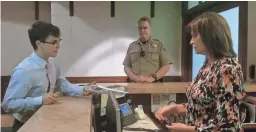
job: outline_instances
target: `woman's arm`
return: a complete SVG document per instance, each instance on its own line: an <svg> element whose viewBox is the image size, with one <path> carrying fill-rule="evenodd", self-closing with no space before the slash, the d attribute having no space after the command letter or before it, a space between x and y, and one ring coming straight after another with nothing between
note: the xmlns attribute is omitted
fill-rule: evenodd
<svg viewBox="0 0 256 132"><path fill-rule="evenodd" d="M176 110L174 110L176 114L184 116L185 114L186 116L187 108L187 104L176 104L176 107L174 109Z"/></svg>
<svg viewBox="0 0 256 132"><path fill-rule="evenodd" d="M213 83L212 88L212 93L207 93L210 97L210 95L215 96L216 105L216 109L213 112L212 118L208 120L208 124L203 124L200 126L196 126L197 131L201 132L220 131L240 131L241 127L241 124L239 116L239 105L244 97L245 95L244 89L242 84L243 80L242 72L240 67L236 67L231 65L226 65L222 67L222 69L216 75L216 83Z"/></svg>

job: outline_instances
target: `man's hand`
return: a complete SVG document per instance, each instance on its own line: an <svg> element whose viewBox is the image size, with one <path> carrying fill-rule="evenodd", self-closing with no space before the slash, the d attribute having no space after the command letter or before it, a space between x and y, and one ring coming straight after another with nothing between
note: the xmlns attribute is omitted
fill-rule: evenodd
<svg viewBox="0 0 256 132"><path fill-rule="evenodd" d="M57 101L57 97L60 96L60 93L58 92L54 93L48 93L43 96L43 105L47 105L56 103Z"/></svg>
<svg viewBox="0 0 256 132"><path fill-rule="evenodd" d="M83 96L89 96L90 94L90 92L84 91L83 94Z"/></svg>
<svg viewBox="0 0 256 132"><path fill-rule="evenodd" d="M155 79L151 76L150 76L146 78L145 82L147 83L151 83L155 81Z"/></svg>
<svg viewBox="0 0 256 132"><path fill-rule="evenodd" d="M89 86L85 86L84 89L83 95L86 96L93 95L104 94L109 93L105 90L97 88L97 85L87 85Z"/></svg>
<svg viewBox="0 0 256 132"><path fill-rule="evenodd" d="M138 83L142 83L146 82L147 76L145 76L139 75L141 76L137 76L134 81Z"/></svg>

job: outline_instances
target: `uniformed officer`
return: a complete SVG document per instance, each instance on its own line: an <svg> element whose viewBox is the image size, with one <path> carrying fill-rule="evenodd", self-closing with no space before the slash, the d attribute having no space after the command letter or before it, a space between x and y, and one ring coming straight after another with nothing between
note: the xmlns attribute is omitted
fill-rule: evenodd
<svg viewBox="0 0 256 132"><path fill-rule="evenodd" d="M159 40L155 39L151 39L151 21L149 17L142 17L138 22L138 26L140 38L136 41L130 44L125 58L123 63L125 72L131 81L136 82L144 83L145 82L149 83L158 81L160 80L161 81L163 76L169 71L171 63L170 56L169 58L168 53L163 43Z"/></svg>

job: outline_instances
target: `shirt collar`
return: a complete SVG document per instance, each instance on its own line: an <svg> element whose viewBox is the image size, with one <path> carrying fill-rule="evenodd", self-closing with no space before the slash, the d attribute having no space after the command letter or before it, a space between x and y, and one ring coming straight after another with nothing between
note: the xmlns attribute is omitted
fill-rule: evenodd
<svg viewBox="0 0 256 132"><path fill-rule="evenodd" d="M33 51L31 55L30 56L35 62L44 68L45 68L45 67L47 63L47 61L46 61L40 57Z"/></svg>
<svg viewBox="0 0 256 132"><path fill-rule="evenodd" d="M150 39L144 44L146 44L150 43L152 39L151 40L151 36ZM138 43L141 44L143 44L140 39L138 39Z"/></svg>

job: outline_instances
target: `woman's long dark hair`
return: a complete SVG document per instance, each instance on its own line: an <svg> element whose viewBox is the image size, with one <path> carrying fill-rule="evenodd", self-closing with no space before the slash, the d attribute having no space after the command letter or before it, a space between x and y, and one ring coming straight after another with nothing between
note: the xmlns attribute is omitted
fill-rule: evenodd
<svg viewBox="0 0 256 132"><path fill-rule="evenodd" d="M232 58L237 56L233 49L233 44L232 42L230 29L227 22L224 17L223 17L217 13L213 12L206 12L208 13L204 13L196 18L187 25L187 29L191 34L191 31L197 34L200 34L203 42L207 50L211 55L217 59L220 59L224 57L232 57Z"/></svg>

